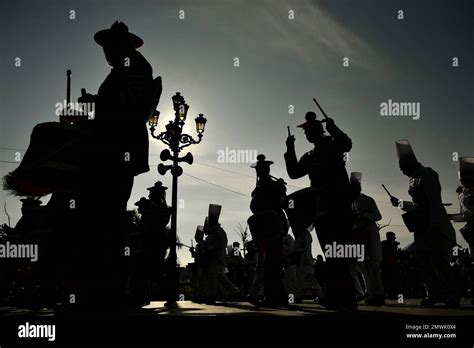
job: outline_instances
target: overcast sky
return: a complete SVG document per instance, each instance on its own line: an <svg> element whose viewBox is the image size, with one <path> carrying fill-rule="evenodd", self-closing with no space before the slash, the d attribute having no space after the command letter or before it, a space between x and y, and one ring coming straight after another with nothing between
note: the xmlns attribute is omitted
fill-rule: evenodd
<svg viewBox="0 0 474 348"><path fill-rule="evenodd" d="M290 180L286 174L283 156L288 124L296 138L297 156L312 148L296 125L302 122L305 112L316 108L311 99L316 96L327 112L354 141L347 166L348 171L363 171L363 190L377 200L385 223L391 219L392 227L381 231L394 230L404 246L412 241L412 236L402 225L400 211L386 203L388 199L380 185L384 183L399 198L408 199L408 180L398 169L394 141L409 138L419 160L439 173L444 201L454 203L449 212L457 209L455 190L458 183L452 156L454 151L462 155L474 155L472 140L474 132L473 110L474 106L473 31L474 3L468 0L398 1L363 0L225 1L220 0L180 1L85 1L30 1L20 0L13 2L1 2L1 99L0 148L27 149L32 128L39 122L57 121L54 104L64 101L66 90L66 69L72 69L72 95L75 100L83 87L94 94L110 70L99 47L93 40L94 33L111 25L115 20L124 21L132 32L143 38L145 44L140 50L152 65L155 75L163 78L163 94L158 108L161 112L160 130L172 115L171 95L180 90L190 106L187 132L195 136L194 117L203 112L208 121L202 143L188 148L197 162L190 166L183 164L185 174L179 178L179 198L184 207L178 209L178 233L183 243L189 244L197 225L203 222L209 203L223 204L221 222L231 242L238 239L235 228L238 223L244 224L250 215L249 196L255 184L254 171L247 163L218 163L218 151L226 149L257 151L275 162L271 173L287 180L289 193L308 185L309 179ZM388 100L420 103L420 119L380 116L380 104ZM171 175L161 177L153 166L151 171L136 178L129 209L158 178L171 188ZM5 201L13 223L19 219L20 205L18 200L2 191L1 204ZM0 161L14 161L15 150L0 150ZM151 139L150 154L159 154L166 146ZM0 176L4 175L15 168L15 164L0 162ZM184 248L178 255L184 264L192 259ZM150 156L150 164L156 165L160 157ZM459 67L452 67L453 56L458 58ZM15 67L15 57L21 58L21 67ZM343 67L343 57L349 58L349 67ZM398 10L403 10L404 20L398 20ZM70 10L75 10L76 19L70 19ZM184 10L185 19L179 19L179 10ZM200 181L198 177L228 190ZM0 222L7 222L2 209ZM294 114L289 114L289 105L294 105ZM314 242L314 257L320 248ZM459 244L467 244L458 233ZM294 11L294 19L288 19L290 10ZM234 66L234 58L239 58L239 67Z"/></svg>

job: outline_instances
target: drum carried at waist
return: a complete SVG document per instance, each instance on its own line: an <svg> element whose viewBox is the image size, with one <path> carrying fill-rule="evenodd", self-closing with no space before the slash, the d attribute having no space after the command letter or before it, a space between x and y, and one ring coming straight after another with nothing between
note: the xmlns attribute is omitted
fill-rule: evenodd
<svg viewBox="0 0 474 348"><path fill-rule="evenodd" d="M325 214L327 208L321 205L320 194L321 190L313 187L308 187L294 192L287 196L285 207L285 211L291 227L293 231L296 231L309 228L315 221L317 217Z"/></svg>
<svg viewBox="0 0 474 348"><path fill-rule="evenodd" d="M82 147L85 139L89 137L89 132L84 128L65 123L51 122L37 124L33 129L30 139L30 144L20 164L15 170L4 177L4 189L18 196L43 196L58 190L69 188L79 176L80 169Z"/></svg>
<svg viewBox="0 0 474 348"><path fill-rule="evenodd" d="M288 227L286 223L286 219L283 212L279 212L275 210L264 210L257 212L251 216L247 221L253 240L259 243L271 239L275 237L282 236L288 232Z"/></svg>

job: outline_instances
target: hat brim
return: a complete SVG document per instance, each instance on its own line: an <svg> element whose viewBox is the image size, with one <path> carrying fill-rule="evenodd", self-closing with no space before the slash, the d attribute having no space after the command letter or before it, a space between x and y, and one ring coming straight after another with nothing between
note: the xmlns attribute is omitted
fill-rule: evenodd
<svg viewBox="0 0 474 348"><path fill-rule="evenodd" d="M140 200L136 202L133 204L136 206L141 206L147 204L147 201Z"/></svg>
<svg viewBox="0 0 474 348"><path fill-rule="evenodd" d="M306 121L303 123L299 125L297 125L298 128L302 128L305 129L309 127L320 125L321 125L321 127L323 122L318 120L313 120L309 121Z"/></svg>
<svg viewBox="0 0 474 348"><path fill-rule="evenodd" d="M161 187L150 187L146 189L150 191L155 190L161 190L165 191L169 188L163 186Z"/></svg>
<svg viewBox="0 0 474 348"><path fill-rule="evenodd" d="M263 165L268 166L269 166L275 163L272 161L268 161L264 160L266 161L261 161L251 164L250 168L256 168Z"/></svg>
<svg viewBox="0 0 474 348"><path fill-rule="evenodd" d="M101 46L105 46L109 43L115 43L120 41L129 43L132 47L137 48L141 47L143 44L143 40L139 37L133 34L128 32L120 35L118 35L109 29L105 29L95 33L94 38L95 42Z"/></svg>

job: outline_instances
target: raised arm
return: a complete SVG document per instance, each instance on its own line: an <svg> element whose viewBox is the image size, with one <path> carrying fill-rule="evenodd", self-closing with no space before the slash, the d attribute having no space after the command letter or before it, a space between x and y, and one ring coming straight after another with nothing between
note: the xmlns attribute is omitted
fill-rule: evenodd
<svg viewBox="0 0 474 348"><path fill-rule="evenodd" d="M286 141L287 150L284 155L286 167L288 175L291 179L297 179L302 177L307 174L307 170L303 166L298 160L295 151L295 144L294 146L295 139L293 135L289 135Z"/></svg>
<svg viewBox="0 0 474 348"><path fill-rule="evenodd" d="M350 138L341 130L337 127L332 119L327 119L326 124L326 129L333 139L333 143L336 148L342 153L351 151L352 146L352 142Z"/></svg>

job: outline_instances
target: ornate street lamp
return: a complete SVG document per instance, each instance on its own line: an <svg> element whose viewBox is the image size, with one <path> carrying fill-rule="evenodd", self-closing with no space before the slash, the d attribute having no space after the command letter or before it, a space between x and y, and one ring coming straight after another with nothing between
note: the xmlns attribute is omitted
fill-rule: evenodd
<svg viewBox="0 0 474 348"><path fill-rule="evenodd" d="M160 112L156 110L155 110L151 116L150 117L148 122L150 127L151 127L155 128L158 124Z"/></svg>
<svg viewBox="0 0 474 348"><path fill-rule="evenodd" d="M167 306L175 305L178 298L178 279L176 247L177 225L177 201L178 177L183 174L183 169L179 166L179 162L193 163L193 156L189 151L184 157L179 157L180 151L184 148L191 145L200 143L202 139L207 119L201 113L195 120L198 140L196 140L190 135L183 133L183 129L186 119L189 107L186 103L183 96L178 91L172 98L175 115L174 121L170 121L165 127L166 130L157 135L155 133L159 118L159 111L155 111L149 119L150 132L152 137L166 144L170 148L162 151L159 158L164 162L170 160L173 164L167 165L160 163L158 166L158 172L164 176L169 169L173 177L172 186L172 206L170 246L169 263L169 277L173 283L172 290L168 295L167 302Z"/></svg>
<svg viewBox="0 0 474 348"><path fill-rule="evenodd" d="M199 116L195 119L196 125L196 129L199 137L201 138L203 134L207 120L204 116L203 118L203 114L199 114Z"/></svg>

